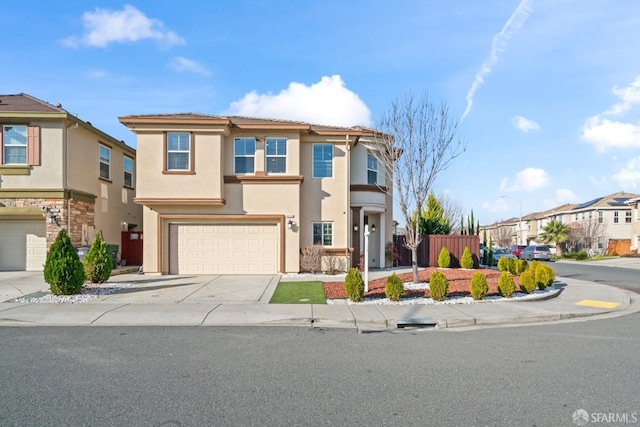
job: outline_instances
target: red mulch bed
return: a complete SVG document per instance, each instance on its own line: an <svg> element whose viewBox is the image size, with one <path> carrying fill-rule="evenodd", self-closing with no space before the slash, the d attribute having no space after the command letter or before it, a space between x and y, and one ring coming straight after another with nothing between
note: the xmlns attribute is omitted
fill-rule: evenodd
<svg viewBox="0 0 640 427"><path fill-rule="evenodd" d="M447 278L449 282L449 297L461 297L470 295L470 284L472 275L476 272L481 272L486 276L488 285L488 295L498 295L498 281L501 274L499 271L490 269L477 269L473 270L461 269L443 269L432 267L418 269L418 277L420 282L428 282L432 273L437 270L443 273ZM386 277L369 281L368 286L369 291L363 296L374 298L385 298ZM324 287L326 297L330 299L337 298L347 298L345 290L344 281L340 282L325 282ZM425 290L405 290L402 297L430 297L428 288ZM413 282L413 274L410 272L397 275L399 276L403 283ZM513 276L517 291L519 288L519 277ZM389 271L389 276L393 273Z"/></svg>

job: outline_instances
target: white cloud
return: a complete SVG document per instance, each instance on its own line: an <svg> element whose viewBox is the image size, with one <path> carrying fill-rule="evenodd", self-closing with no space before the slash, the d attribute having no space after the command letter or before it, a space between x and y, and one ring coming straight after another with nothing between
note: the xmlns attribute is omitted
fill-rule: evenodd
<svg viewBox="0 0 640 427"><path fill-rule="evenodd" d="M174 32L165 29L162 21L149 18L133 6L125 5L123 9L118 11L96 8L94 12L85 12L82 16L85 32L82 37L73 36L63 41L67 46L76 47L83 45L98 47L104 47L113 42L127 43L147 39L152 39L160 42L167 46L184 44L184 40Z"/></svg>
<svg viewBox="0 0 640 427"><path fill-rule="evenodd" d="M587 119L583 127L582 139L589 143L594 144L597 150L602 152L609 148L615 147L628 148L640 148L640 124L625 123L617 121L613 121L599 116L595 116Z"/></svg>
<svg viewBox="0 0 640 427"><path fill-rule="evenodd" d="M179 56L174 58L169 65L172 69L178 72L190 72L206 76L210 75L210 72L201 64L196 61L192 60Z"/></svg>
<svg viewBox="0 0 640 427"><path fill-rule="evenodd" d="M371 121L371 112L358 95L346 88L345 84L339 75L323 76L320 81L309 86L295 82L291 82L288 87L276 95L268 94L258 94L255 90L247 94L241 99L230 104L229 114L256 117L303 121L318 124L341 126L351 126L358 125L369 126Z"/></svg>
<svg viewBox="0 0 640 427"><path fill-rule="evenodd" d="M635 105L640 104L640 76L637 76L633 82L628 86L621 89L616 86L611 90L620 100L603 113L587 118L583 126L581 138L588 143L593 144L598 151L603 152L609 148L640 148L640 122L625 122L606 118L606 116L619 116L631 110Z"/></svg>
<svg viewBox="0 0 640 427"><path fill-rule="evenodd" d="M521 116L514 116L511 120L514 127L524 132L527 132L531 130L539 130L540 128L539 124L534 121Z"/></svg>
<svg viewBox="0 0 640 427"><path fill-rule="evenodd" d="M110 78L110 74L106 71L101 69L91 69L93 70L89 70L86 74L89 78L99 80L106 79Z"/></svg>
<svg viewBox="0 0 640 427"><path fill-rule="evenodd" d="M489 75L492 71L493 66L498 62L498 54L503 51L506 47L507 42L515 31L520 29L531 12L531 0L521 0L518 6L505 24L500 32L494 36L490 55L481 66L465 98L467 105L461 119L462 120L467 116L473 104L473 100L475 93L484 82L484 78Z"/></svg>
<svg viewBox="0 0 640 427"><path fill-rule="evenodd" d="M579 201L579 199L577 195L570 190L566 189L558 189L556 192L556 200L557 200L559 204L572 203Z"/></svg>
<svg viewBox="0 0 640 427"><path fill-rule="evenodd" d="M503 198L499 198L498 200L490 202L483 202L481 207L485 210L493 213L506 212L508 209L507 201Z"/></svg>
<svg viewBox="0 0 640 427"><path fill-rule="evenodd" d="M607 184L607 178L605 177L598 178L590 175L589 180L594 186L601 187Z"/></svg>
<svg viewBox="0 0 640 427"><path fill-rule="evenodd" d="M633 158L628 161L625 167L611 177L612 180L617 182L623 189L630 188L635 188L640 186L640 155L639 157Z"/></svg>
<svg viewBox="0 0 640 427"><path fill-rule="evenodd" d="M537 189L545 187L549 181L549 176L543 169L530 167L517 173L513 182L506 178L503 179L500 186L500 190L512 192L517 191L533 191Z"/></svg>

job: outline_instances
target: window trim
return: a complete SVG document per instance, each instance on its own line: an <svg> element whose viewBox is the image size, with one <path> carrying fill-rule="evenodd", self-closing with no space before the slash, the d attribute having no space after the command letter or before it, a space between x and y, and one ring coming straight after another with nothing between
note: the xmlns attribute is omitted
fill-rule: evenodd
<svg viewBox="0 0 640 427"><path fill-rule="evenodd" d="M104 144L100 143L99 146L99 178L104 180L111 181L111 168L112 148ZM106 164L102 158L101 152L103 148L107 150L108 154L108 158ZM107 177L102 176L102 167L101 167L103 163L107 165Z"/></svg>
<svg viewBox="0 0 640 427"><path fill-rule="evenodd" d="M25 166L29 165L29 126L21 124L2 124L2 135L0 135L0 142L2 142L2 150L1 155L2 161L2 165L13 166ZM12 128L22 127L25 129L24 140L24 144L9 144L5 142L5 128L9 127ZM19 147L24 148L24 162L20 163L8 163L5 161L6 157L5 148L8 147Z"/></svg>
<svg viewBox="0 0 640 427"><path fill-rule="evenodd" d="M619 222L619 211L614 211L614 224L618 224Z"/></svg>
<svg viewBox="0 0 640 427"><path fill-rule="evenodd" d="M333 169L333 161L335 157L334 150L334 144L328 143L314 143L312 146L312 177L320 179L325 178L334 178ZM315 157L315 148L318 146L326 146L331 148L331 160L327 161L321 159L322 162L330 162L330 175L326 176L316 176L316 170L315 166L316 162Z"/></svg>
<svg viewBox="0 0 640 427"><path fill-rule="evenodd" d="M123 172L124 186L128 188L134 188L134 159L126 155L123 155ZM126 170L126 166L127 160L131 160L131 171L129 172ZM130 172L131 177L130 179L131 183L127 185L127 180L126 178L128 172L129 174Z"/></svg>
<svg viewBox="0 0 640 427"><path fill-rule="evenodd" d="M368 185L378 185L378 165L379 161L378 158L374 155L368 152L367 157L367 181ZM375 174L375 182L370 182L369 176L370 172ZM370 158L371 160L372 158L375 162L375 169L371 169L369 163Z"/></svg>
<svg viewBox="0 0 640 427"><path fill-rule="evenodd" d="M233 170L235 175L248 175L256 173L256 165L255 163L257 147L256 146L257 139L254 137L235 137L233 145ZM236 144L240 140L253 140L254 146L253 155L240 155L236 154ZM236 158L244 158L246 159L250 158L253 160L253 164L252 171L248 172L238 172L236 168Z"/></svg>
<svg viewBox="0 0 640 427"><path fill-rule="evenodd" d="M313 244L316 245L315 236L314 230L315 226L319 224L321 227L321 241L319 244L324 247L333 247L333 221L316 221L311 224L312 229L311 233ZM331 241L329 244L325 244L325 239L326 233L325 226L330 226L330 234L329 234Z"/></svg>
<svg viewBox="0 0 640 427"><path fill-rule="evenodd" d="M184 175L195 174L195 151L194 136L193 132L179 132L167 131L163 133L163 174L169 174ZM189 138L189 169L168 169L168 135L173 133L188 134Z"/></svg>
<svg viewBox="0 0 640 427"><path fill-rule="evenodd" d="M627 210L629 211L625 211L625 224L629 224L632 223L632 215L631 210Z"/></svg>
<svg viewBox="0 0 640 427"><path fill-rule="evenodd" d="M286 137L266 137L265 140L265 164L264 169L266 174L274 175L283 174L287 174L287 162L288 140ZM284 154L278 154L276 148L276 154L272 155L268 155L268 148L267 148L269 140L284 140ZM284 158L284 170L281 172L269 172L269 158L279 159L280 158Z"/></svg>
<svg viewBox="0 0 640 427"><path fill-rule="evenodd" d="M604 221L604 212L602 211L598 211L598 223L602 224Z"/></svg>

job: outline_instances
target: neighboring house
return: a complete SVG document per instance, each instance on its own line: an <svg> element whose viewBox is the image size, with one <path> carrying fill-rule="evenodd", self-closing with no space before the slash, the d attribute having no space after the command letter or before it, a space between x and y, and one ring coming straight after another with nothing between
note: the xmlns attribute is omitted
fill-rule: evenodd
<svg viewBox="0 0 640 427"><path fill-rule="evenodd" d="M90 245L95 232L102 232L107 243L120 246L122 231L142 229L142 209L133 203L136 166L136 154L135 150L69 113L59 105L55 106L25 94L0 96L0 270L42 271L48 249L61 229L66 229L74 246Z"/></svg>
<svg viewBox="0 0 640 427"><path fill-rule="evenodd" d="M631 241L630 247L630 251L634 253L638 253L640 248L640 197L629 198L626 203L631 209L632 224L631 229L630 237Z"/></svg>
<svg viewBox="0 0 640 427"><path fill-rule="evenodd" d="M393 230L392 197L385 192L385 170L376 156L375 131L370 129L321 126L298 122L240 117L226 117L189 113L183 114L140 115L120 117L120 121L137 134L138 173L136 202L144 206L145 241L143 271L154 274L253 274L296 273L301 270L301 253L318 244L324 249L324 268L342 270L358 264L363 249L365 224L369 226L369 262L371 267L385 267L385 243L391 241Z"/></svg>

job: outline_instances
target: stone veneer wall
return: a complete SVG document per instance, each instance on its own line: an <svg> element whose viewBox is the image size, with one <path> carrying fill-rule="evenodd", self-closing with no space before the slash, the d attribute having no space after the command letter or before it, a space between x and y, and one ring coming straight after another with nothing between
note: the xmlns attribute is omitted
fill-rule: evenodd
<svg viewBox="0 0 640 427"><path fill-rule="evenodd" d="M0 202L6 207L15 207L19 208L47 206L50 209L59 209L55 215L58 221L52 223L48 220L51 214L47 213L44 219L46 224L46 232L47 250L48 250L62 228L67 228L67 205L66 200L57 198L53 199L45 198L29 198L27 199L0 199ZM90 227L94 226L94 205L89 203L71 200L71 229L67 231L74 246L82 246L82 224L85 223Z"/></svg>

